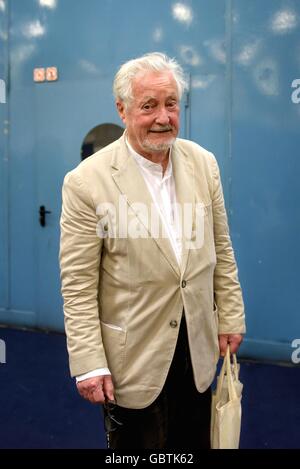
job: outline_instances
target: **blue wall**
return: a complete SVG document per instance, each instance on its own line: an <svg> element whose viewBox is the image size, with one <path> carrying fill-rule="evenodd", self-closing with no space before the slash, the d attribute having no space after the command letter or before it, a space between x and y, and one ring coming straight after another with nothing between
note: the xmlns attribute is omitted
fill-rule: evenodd
<svg viewBox="0 0 300 469"><path fill-rule="evenodd" d="M8 91L8 104L0 104L1 128L9 128L9 133L0 133L1 168L0 285L0 323L64 330L58 268L59 224L61 201L60 191L64 174L79 163L81 146L84 138L91 129L102 123L120 124L113 102L111 85L114 74L122 62L149 51L160 50L178 58L190 77L190 89L182 104L182 136L195 140L215 153L220 165L232 235L246 304L248 332L241 353L250 357L289 360L292 352L291 341L299 336L300 291L297 287L299 255L296 242L300 225L298 205L300 188L297 179L300 167L298 152L300 141L299 127L300 105L292 102L292 81L300 76L300 3L296 0L207 0L173 1L169 0L52 0L0 0L0 79L7 79ZM53 83L33 83L33 68L58 66L59 80ZM50 210L45 228L40 227L38 211L41 204Z"/></svg>
<svg viewBox="0 0 300 469"><path fill-rule="evenodd" d="M247 310L248 333L249 343L244 349L253 356L260 355L279 359L289 357L291 351L290 342L300 336L300 296L298 267L300 263L300 254L297 243L299 237L300 219L299 205L300 197L299 173L300 167L299 153L300 143L300 105L292 102L292 81L300 76L300 1L263 0L234 0L233 5L232 40L232 117L231 124L232 144L229 159L231 181L229 199L232 234L238 257Z"/></svg>

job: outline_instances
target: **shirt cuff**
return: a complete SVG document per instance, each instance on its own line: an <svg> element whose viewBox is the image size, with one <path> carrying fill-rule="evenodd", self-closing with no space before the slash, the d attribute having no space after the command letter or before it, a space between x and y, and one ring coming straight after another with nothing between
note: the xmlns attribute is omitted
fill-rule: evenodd
<svg viewBox="0 0 300 469"><path fill-rule="evenodd" d="M76 377L76 381L77 383L86 379L98 376L108 375L112 375L111 374L108 368L99 368L94 370L78 376Z"/></svg>

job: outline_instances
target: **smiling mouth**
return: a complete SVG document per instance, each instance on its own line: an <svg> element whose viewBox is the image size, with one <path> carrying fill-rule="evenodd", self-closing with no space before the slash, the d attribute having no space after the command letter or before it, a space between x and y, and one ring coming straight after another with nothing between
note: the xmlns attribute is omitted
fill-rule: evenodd
<svg viewBox="0 0 300 469"><path fill-rule="evenodd" d="M173 130L169 128L168 129L158 130L149 130L150 133L165 133L170 132Z"/></svg>

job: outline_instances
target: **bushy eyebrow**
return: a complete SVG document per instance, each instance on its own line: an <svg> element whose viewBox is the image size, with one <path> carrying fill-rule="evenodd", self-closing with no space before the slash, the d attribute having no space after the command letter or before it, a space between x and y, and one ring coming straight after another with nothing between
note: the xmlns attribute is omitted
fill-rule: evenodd
<svg viewBox="0 0 300 469"><path fill-rule="evenodd" d="M141 99L140 104L144 104L150 101L156 101L157 99L153 96L149 95L149 96L146 95ZM178 97L174 94L173 94L166 97L166 101L170 99L173 100L178 101Z"/></svg>

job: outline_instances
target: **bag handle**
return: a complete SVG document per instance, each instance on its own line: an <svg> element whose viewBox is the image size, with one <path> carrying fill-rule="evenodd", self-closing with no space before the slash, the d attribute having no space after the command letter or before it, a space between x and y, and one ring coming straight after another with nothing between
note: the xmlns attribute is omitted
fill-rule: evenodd
<svg viewBox="0 0 300 469"><path fill-rule="evenodd" d="M230 400L236 399L237 397L236 388L235 390L233 375L231 364L230 353L230 345L228 344L226 352L227 357L226 366L226 373L227 377L229 394Z"/></svg>
<svg viewBox="0 0 300 469"><path fill-rule="evenodd" d="M239 370L237 360L236 354L234 353L232 354L233 360L233 370L235 379L238 380L239 378Z"/></svg>
<svg viewBox="0 0 300 469"><path fill-rule="evenodd" d="M231 368L230 349L230 345L228 344L225 357L224 357L222 366L218 381L217 383L216 396L220 396L225 374L225 370L226 372L228 386L229 396L230 400L236 399L237 395L234 384L232 366ZM236 355L237 354L233 354L234 370L235 376L238 377L238 371Z"/></svg>

